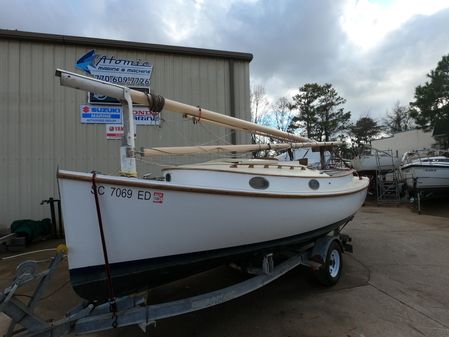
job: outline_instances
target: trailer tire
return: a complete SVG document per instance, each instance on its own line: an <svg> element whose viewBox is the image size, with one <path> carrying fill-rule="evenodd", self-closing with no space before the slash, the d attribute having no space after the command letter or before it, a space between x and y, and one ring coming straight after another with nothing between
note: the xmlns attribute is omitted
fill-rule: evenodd
<svg viewBox="0 0 449 337"><path fill-rule="evenodd" d="M336 284L339 280L341 276L343 264L342 255L342 250L340 244L335 239L329 246L326 256L326 261L318 270L314 272L314 276L319 283L325 286L331 286Z"/></svg>

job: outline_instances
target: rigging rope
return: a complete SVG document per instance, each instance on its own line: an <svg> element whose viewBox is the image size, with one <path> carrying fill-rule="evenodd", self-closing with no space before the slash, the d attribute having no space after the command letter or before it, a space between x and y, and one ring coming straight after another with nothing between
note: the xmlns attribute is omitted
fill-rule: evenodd
<svg viewBox="0 0 449 337"><path fill-rule="evenodd" d="M216 140L212 140L207 142L204 142L200 145L209 145L214 143L217 141L224 141L225 145L231 145L231 143L225 139L232 133L230 132L225 132L224 136L219 136L213 132L202 123L198 123L208 134L216 138Z"/></svg>
<svg viewBox="0 0 449 337"><path fill-rule="evenodd" d="M199 112L197 122L200 122L201 121L201 117L202 111L200 106L198 106L198 110Z"/></svg>

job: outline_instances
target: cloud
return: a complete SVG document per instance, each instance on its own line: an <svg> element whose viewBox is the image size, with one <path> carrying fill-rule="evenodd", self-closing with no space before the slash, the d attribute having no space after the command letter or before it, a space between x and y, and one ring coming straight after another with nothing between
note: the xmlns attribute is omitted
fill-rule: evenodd
<svg viewBox="0 0 449 337"><path fill-rule="evenodd" d="M24 0L20 1L0 0L0 28L80 36L84 36L247 52L253 53L254 58L250 66L252 84L263 84L273 101L282 96L290 97L303 84L313 82L332 83L339 93L348 100L345 108L352 111L354 119L368 112L374 117L383 115L398 100L405 104L412 100L415 87L426 80L425 76L449 50L449 11L447 1L429 0L425 2L405 0L380 1L354 0L338 1L330 0L310 1L230 0L222 1L190 0L154 1L128 0L125 5L120 0Z"/></svg>
<svg viewBox="0 0 449 337"><path fill-rule="evenodd" d="M399 28L388 34L382 42L368 52L354 52L349 61L341 66L341 71L336 74L336 84L342 87L345 94L352 103L352 111L356 113L362 113L366 111L372 111L374 115L384 114L386 110L391 109L394 103L399 100L403 104L407 104L413 100L415 87L425 82L427 73L434 69L442 56L449 53L449 37L446 33L449 29L449 8L428 16L421 15L412 17Z"/></svg>

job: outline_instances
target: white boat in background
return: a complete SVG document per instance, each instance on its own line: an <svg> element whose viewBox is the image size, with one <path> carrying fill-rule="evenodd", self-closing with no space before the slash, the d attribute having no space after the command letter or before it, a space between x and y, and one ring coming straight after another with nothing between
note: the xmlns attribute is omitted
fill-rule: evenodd
<svg viewBox="0 0 449 337"><path fill-rule="evenodd" d="M355 157L351 160L351 164L353 168L357 171L361 172L372 171L384 171L391 170L399 168L400 164L400 158L395 157L389 152L372 148L367 152L365 152Z"/></svg>
<svg viewBox="0 0 449 337"><path fill-rule="evenodd" d="M138 92L119 86L72 73L58 70L62 85L111 96L127 102L128 106L124 105L125 135L121 151L122 159L121 166L124 177L59 170L58 177L67 245L69 249L68 258L71 282L75 290L81 297L91 300L102 300L108 297L108 282L113 284L115 295L119 296L175 280L220 264L244 260L251 256L272 252L288 247L300 247L345 225L364 203L369 179L353 175L353 170L345 169L328 171L308 168L296 161L282 162L275 160L238 159L232 158L166 168L158 179L136 178L135 165L134 134L131 111L133 103L146 104L154 111L172 111L190 115L203 121L274 137L288 142L281 144L258 144L227 146L210 146L143 149L142 155L187 154L232 151L253 151L257 149L287 148L328 145L312 142L305 138L165 99L160 96Z"/></svg>
<svg viewBox="0 0 449 337"><path fill-rule="evenodd" d="M445 193L449 192L449 151L433 150L419 150L421 151L406 152L403 157L401 169L405 182L410 193L420 192L436 194Z"/></svg>

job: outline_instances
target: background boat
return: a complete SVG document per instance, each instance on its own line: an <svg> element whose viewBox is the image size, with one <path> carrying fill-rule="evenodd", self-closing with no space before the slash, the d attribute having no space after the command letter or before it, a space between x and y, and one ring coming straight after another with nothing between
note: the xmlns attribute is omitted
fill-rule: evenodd
<svg viewBox="0 0 449 337"><path fill-rule="evenodd" d="M376 149L372 148L368 148L358 155L351 160L351 164L354 169L360 172L375 171L380 171L393 170L399 168L400 164L400 158L396 157L392 155L391 151L381 150Z"/></svg>
<svg viewBox="0 0 449 337"><path fill-rule="evenodd" d="M411 194L418 192L423 192L429 196L432 194L440 194L449 192L449 158L448 151L434 150L422 150L420 151L409 152L404 155L401 169L407 188Z"/></svg>

